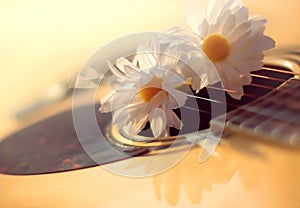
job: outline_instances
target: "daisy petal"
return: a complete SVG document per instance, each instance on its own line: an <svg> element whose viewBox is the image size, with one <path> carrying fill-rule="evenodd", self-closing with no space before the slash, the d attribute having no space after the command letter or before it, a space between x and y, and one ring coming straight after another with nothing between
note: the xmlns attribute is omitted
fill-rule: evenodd
<svg viewBox="0 0 300 208"><path fill-rule="evenodd" d="M243 85L248 85L252 82L252 78L250 74L245 74L247 75L242 75L241 77L241 81Z"/></svg>
<svg viewBox="0 0 300 208"><path fill-rule="evenodd" d="M155 108L149 113L149 117L150 125L152 131L155 138L160 137L165 129L166 129L167 119L165 112L161 109L159 108Z"/></svg>
<svg viewBox="0 0 300 208"><path fill-rule="evenodd" d="M179 130L182 129L183 125L181 121L176 114L172 111L171 110L171 115L172 113L174 123L172 127L173 127Z"/></svg>
<svg viewBox="0 0 300 208"><path fill-rule="evenodd" d="M116 64L117 68L121 71L126 74L131 74L129 75L133 76L138 73L135 72L139 72L139 69L134 65L127 59L123 57L122 57L118 59L117 58Z"/></svg>
<svg viewBox="0 0 300 208"><path fill-rule="evenodd" d="M234 16L235 16L237 21L236 24L237 25L239 25L247 21L248 21L249 14L248 13L248 9L244 7L242 7L238 9L239 10L235 12Z"/></svg>
<svg viewBox="0 0 300 208"><path fill-rule="evenodd" d="M267 36L259 36L255 38L253 38L254 40L261 50L267 50L273 48L275 45L275 41L271 38Z"/></svg>
<svg viewBox="0 0 300 208"><path fill-rule="evenodd" d="M181 121L178 117L171 109L167 108L166 108L165 112L167 117L167 127L173 127L179 130L181 129L183 125Z"/></svg>
<svg viewBox="0 0 300 208"><path fill-rule="evenodd" d="M219 67L217 68L219 68L218 72L219 72L221 77L224 83L225 82L231 84L232 86L236 86L241 84L240 76L241 74L232 66L227 63L221 63Z"/></svg>
<svg viewBox="0 0 300 208"><path fill-rule="evenodd" d="M137 50L138 52L137 56L136 54L137 61L139 65L140 68L146 70L144 69L148 69L152 67L157 66L158 63L157 60L153 54L153 51L151 51L148 49L144 47L146 46L140 45Z"/></svg>
<svg viewBox="0 0 300 208"><path fill-rule="evenodd" d="M222 30L221 34L222 33L224 35L226 35L230 33L234 27L236 22L236 19L234 15L230 15L226 20L224 23Z"/></svg>
<svg viewBox="0 0 300 208"><path fill-rule="evenodd" d="M104 103L102 105L100 109L101 112L108 112L117 110L129 105L132 98L130 92L124 93L120 93L114 92L115 94L113 98L113 99L108 100Z"/></svg>
<svg viewBox="0 0 300 208"><path fill-rule="evenodd" d="M244 22L233 30L228 37L230 42L233 43L237 40L244 34L248 32L251 25L249 22Z"/></svg>
<svg viewBox="0 0 300 208"><path fill-rule="evenodd" d="M124 79L125 77L123 73L121 72L120 71L120 70L116 68L116 67L112 65L108 62L107 62L109 66L110 70L114 75L120 79Z"/></svg>
<svg viewBox="0 0 300 208"><path fill-rule="evenodd" d="M258 16L254 16L250 17L249 21L251 21L251 25L252 35L263 35L263 33L264 33L267 21L266 19L262 17L257 15Z"/></svg>
<svg viewBox="0 0 300 208"><path fill-rule="evenodd" d="M105 105L103 104L110 102L111 104L112 100L111 102L113 96L115 93L115 91L113 91L107 94L108 95L102 96L99 100L101 105ZM111 108L107 109L106 109L101 106L99 110L101 112L110 112L111 110ZM111 105L112 104L108 105L111 106Z"/></svg>
<svg viewBox="0 0 300 208"><path fill-rule="evenodd" d="M136 132L135 134L139 133L142 129L143 130L148 120L148 116L146 113L140 120L133 122L132 121L131 127L136 130L134 131Z"/></svg>
<svg viewBox="0 0 300 208"><path fill-rule="evenodd" d="M199 35L202 39L206 39L205 38L208 32L209 26L208 21L205 19L203 19L202 24L200 24L197 28L197 30L199 31Z"/></svg>
<svg viewBox="0 0 300 208"><path fill-rule="evenodd" d="M171 90L171 89L167 92L169 93L168 100L167 104L171 107L169 108L176 109L184 105L187 99L186 93L182 92L178 90Z"/></svg>
<svg viewBox="0 0 300 208"><path fill-rule="evenodd" d="M147 111L151 111L150 110L158 107L165 104L167 101L168 97L167 93L163 90L162 90L156 94L156 95L152 97L151 101L149 102L147 107Z"/></svg>
<svg viewBox="0 0 300 208"><path fill-rule="evenodd" d="M239 100L241 99L244 94L243 87L243 85L235 86L230 85L230 83L224 83L223 85L224 89L230 90L227 93L233 98Z"/></svg>
<svg viewBox="0 0 300 208"><path fill-rule="evenodd" d="M228 10L232 8L237 6L240 7L241 7L241 2L239 2L235 0L228 0L225 4L223 8L223 10Z"/></svg>
<svg viewBox="0 0 300 208"><path fill-rule="evenodd" d="M172 114L173 111L169 108L167 108L166 107L165 112L167 119L167 126L169 127L173 127L175 122L174 119L173 115Z"/></svg>
<svg viewBox="0 0 300 208"><path fill-rule="evenodd" d="M153 53L154 54L160 53L161 52L161 48L160 41L159 41L157 36L153 36L149 41L147 44L147 48L151 50Z"/></svg>
<svg viewBox="0 0 300 208"><path fill-rule="evenodd" d="M122 110L115 111L113 115L113 122L119 130L120 129L121 129L128 123L129 119L129 112L125 109L120 109Z"/></svg>
<svg viewBox="0 0 300 208"><path fill-rule="evenodd" d="M162 54L161 57L161 67L164 68L172 68L176 67L179 59L180 53L177 51L169 51L171 52L167 52L167 54Z"/></svg>
<svg viewBox="0 0 300 208"><path fill-rule="evenodd" d="M134 127L133 128L133 124L130 120L129 122L125 124L125 125L120 128L122 128L126 130L127 130L129 136L131 137L135 137L140 131L140 130Z"/></svg>
<svg viewBox="0 0 300 208"><path fill-rule="evenodd" d="M215 17L218 17L221 11L223 6L224 6L224 1L222 0L211 0L208 5L207 12L208 19L211 19L212 21L208 23L215 23L213 22Z"/></svg>

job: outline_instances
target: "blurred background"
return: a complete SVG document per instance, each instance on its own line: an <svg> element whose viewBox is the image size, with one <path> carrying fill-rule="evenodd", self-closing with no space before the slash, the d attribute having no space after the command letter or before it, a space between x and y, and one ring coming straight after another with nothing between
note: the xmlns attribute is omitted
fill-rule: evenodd
<svg viewBox="0 0 300 208"><path fill-rule="evenodd" d="M75 1L67 0L0 0L0 128L0 139L14 130L18 123L13 119L12 115L34 101L38 100L56 83L63 82L70 79L79 71L94 52L102 46L122 36L147 31L163 31L172 26L185 26L184 13L185 1L181 0L111 0L107 1L101 0L79 0ZM59 205L66 205L62 207L94 207L97 202L97 195L92 195L93 201L89 201L84 188L89 187L91 193L99 192L99 187L107 186L111 182L116 181L99 200L114 201L116 207L123 203L114 200L114 191L122 185L136 187L145 186L144 194L149 194L150 198L143 198L151 203L156 198L161 198L158 191L156 197L152 189L153 183L150 179L133 181L125 178L116 178L106 172L93 169L77 172L70 181L70 175L64 174L54 177L35 176L34 180L5 176L1 176L0 189L0 208L1 201L10 206L3 208L18 207L31 197L31 205L42 204L48 194L47 206L52 207ZM244 5L250 8L250 14L260 14L268 19L268 23L266 33L276 40L278 46L289 44L300 44L300 11L300 0L244 0ZM236 200L236 195L254 199L266 190L273 191L280 187L280 184L275 184L267 189L261 189L251 195L239 195L241 188L237 187L231 183L225 190L216 193L216 195L229 194L223 196ZM80 189L66 193L63 188L74 185L75 180ZM94 178L101 176L107 179L106 183L100 182L95 184ZM207 195L207 200L214 201L214 195ZM154 183L155 187L159 187L160 181L159 177ZM273 200L270 198L265 200L265 205ZM216 179L225 181L230 179L224 178L220 179L216 175ZM79 199L79 204L75 205L74 198ZM274 196L281 197L279 192L274 192ZM253 178L249 177L249 184L253 184ZM170 204L175 203L170 195ZM38 197L34 198L32 194L25 193L34 193ZM269 165L274 168L278 163ZM248 208L257 207L254 205L249 205ZM49 184L53 184L50 188L46 188ZM60 194L59 198L53 190ZM242 164L248 164L245 159ZM275 203L269 207L276 207ZM214 174L209 171L208 175ZM197 153L194 158L197 160ZM56 183L58 179L61 183ZM289 193L294 194L294 190ZM241 164L241 161L235 162ZM15 197L19 199L14 201Z"/></svg>

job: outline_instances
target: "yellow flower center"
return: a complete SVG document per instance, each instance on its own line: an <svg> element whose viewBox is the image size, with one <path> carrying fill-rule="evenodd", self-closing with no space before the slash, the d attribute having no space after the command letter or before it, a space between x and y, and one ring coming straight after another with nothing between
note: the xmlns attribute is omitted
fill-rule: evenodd
<svg viewBox="0 0 300 208"><path fill-rule="evenodd" d="M205 38L203 45L203 50L211 61L214 62L220 61L224 59L229 55L230 51L230 45L227 40L227 39L222 36L218 34L212 34Z"/></svg>
<svg viewBox="0 0 300 208"><path fill-rule="evenodd" d="M146 84L141 86L139 92L141 99L145 102L149 102L155 95L161 91L162 91L161 86L162 79L154 77Z"/></svg>

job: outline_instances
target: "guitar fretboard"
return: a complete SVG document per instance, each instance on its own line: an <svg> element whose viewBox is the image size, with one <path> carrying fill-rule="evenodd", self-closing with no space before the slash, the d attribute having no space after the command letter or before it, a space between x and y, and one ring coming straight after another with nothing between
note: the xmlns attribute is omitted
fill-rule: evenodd
<svg viewBox="0 0 300 208"><path fill-rule="evenodd" d="M241 107L227 114L226 117L225 130L233 131L236 133L246 134L250 136L262 138L268 140L273 140L292 145L300 146L300 79L291 79L269 93L248 104ZM211 125L220 125L223 120L224 122L224 117L221 116L211 121Z"/></svg>

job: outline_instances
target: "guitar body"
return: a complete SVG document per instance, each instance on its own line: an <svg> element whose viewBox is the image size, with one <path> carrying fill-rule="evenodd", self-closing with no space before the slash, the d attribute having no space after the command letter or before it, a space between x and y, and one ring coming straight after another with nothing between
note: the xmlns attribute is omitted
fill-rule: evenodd
<svg viewBox="0 0 300 208"><path fill-rule="evenodd" d="M0 208L65 208L154 207L183 207L218 208L222 207L253 208L300 208L300 147L270 140L272 137L259 138L250 134L245 134L241 131L232 131L227 128L214 154L204 163L199 163L199 156L202 148L196 145L175 165L158 174L152 176L135 178L125 176L111 172L109 163L116 165L126 162L130 170L132 160L131 155L108 151L106 157L100 157L102 166L98 166L96 162L86 154L77 137L74 129L71 110L72 100L70 96L67 99L37 113L31 118L19 123L12 128L17 133L13 133L0 140ZM296 73L300 73L299 47L271 51L267 56L265 62L267 66L275 67ZM271 18L280 16L279 11L283 11L281 15L290 28L294 28L297 23L298 0L291 0L292 4L275 9L278 13L271 11L266 1L258 3L261 7L265 6L266 10ZM275 27L278 23L277 19L273 18L271 28L275 28L276 39L282 42L288 42L294 39L287 36L279 37L282 28ZM108 125L112 122L109 116L99 115L98 122L100 128ZM132 155L137 156L145 154L144 149L137 148ZM287 74L283 81L277 84L272 89L278 87L293 75ZM271 86L274 82L265 79L261 84ZM101 140L104 153L108 144L106 140ZM166 152L172 156L176 156L181 150ZM95 32L95 37L86 38L95 41L89 45L93 45L98 36ZM258 5L257 1L245 1L250 5ZM153 1L153 9L163 1ZM175 16L179 13L176 6L171 16ZM83 111L88 104L83 102L81 106ZM170 8L169 4L165 3L161 8ZM294 37L299 37L299 28L297 32L293 33ZM111 24L107 24L106 30L111 30ZM45 51L44 56L48 58L49 51ZM289 17L285 12L289 12L294 18ZM70 56L69 63L73 62L74 58ZM55 65L51 68L65 68ZM74 50L72 41L70 49ZM107 19L112 16L109 12ZM68 32L67 37L73 35ZM139 25L145 25L143 21ZM147 5L145 12L149 9Z"/></svg>
<svg viewBox="0 0 300 208"><path fill-rule="evenodd" d="M1 152L1 171L6 174L0 174L0 202L2 207L62 207L66 208L83 207L123 207L138 207L148 205L152 207L214 207L287 207L296 208L300 206L300 154L299 147L289 146L262 139L255 139L250 135L226 131L214 154L204 163L199 162L199 155L202 149L198 146L193 147L179 163L159 174L153 176L136 178L125 177L121 174L111 173L108 162L117 165L125 162L130 165L134 158L128 159L122 155L118 156L108 153L115 156L107 161L103 160L103 165L99 166L85 154L77 140L73 127L67 125L72 124L71 112L67 110L56 114L70 104L70 99L63 105L52 108L55 115L42 120L7 138L0 144ZM282 67L281 63L290 59L286 50L275 52L267 57L266 62L271 63L276 63L276 66ZM99 126L107 126L111 121L109 116L101 115L98 120ZM7 158L10 154L19 158L12 165ZM289 61L293 67L288 69L297 71L299 66L295 61ZM177 155L178 151L170 151L166 154ZM62 123L66 127L59 130ZM280 61L279 57L284 57ZM279 62L274 62L275 58Z"/></svg>

